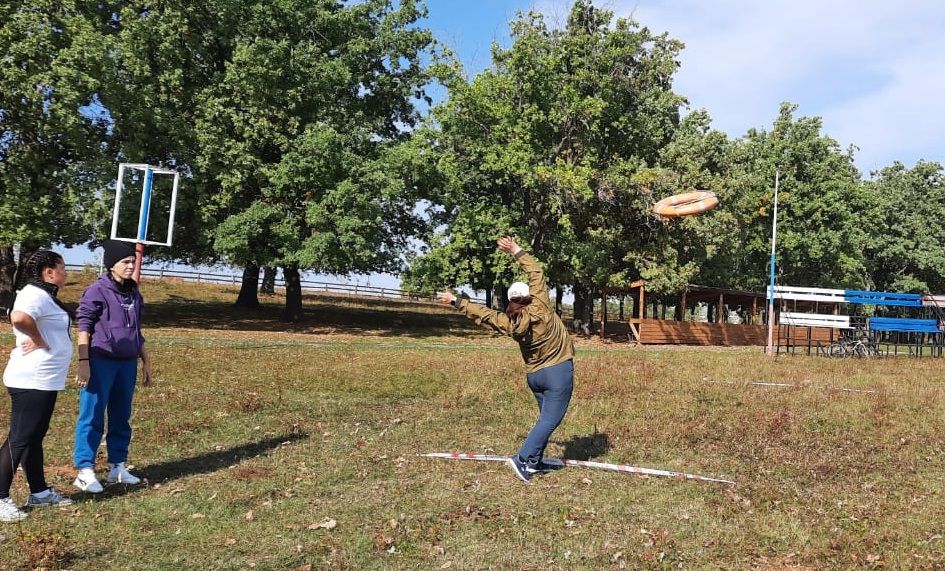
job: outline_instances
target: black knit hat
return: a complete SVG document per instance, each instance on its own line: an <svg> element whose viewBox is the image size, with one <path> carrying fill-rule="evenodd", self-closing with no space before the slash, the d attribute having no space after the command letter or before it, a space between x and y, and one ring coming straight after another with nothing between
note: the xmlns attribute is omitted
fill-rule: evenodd
<svg viewBox="0 0 945 571"><path fill-rule="evenodd" d="M135 256L135 246L133 243L116 240L106 240L103 245L104 250L103 263L104 267L109 270L118 262L123 259L130 256Z"/></svg>

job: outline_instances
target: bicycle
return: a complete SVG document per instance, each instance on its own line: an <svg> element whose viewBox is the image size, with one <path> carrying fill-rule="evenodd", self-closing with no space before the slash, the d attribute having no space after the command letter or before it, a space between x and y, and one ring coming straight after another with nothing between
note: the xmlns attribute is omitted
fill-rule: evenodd
<svg viewBox="0 0 945 571"><path fill-rule="evenodd" d="M879 356L879 351L877 343L872 340L868 334L864 332L860 332L857 336L841 336L838 340L831 343L827 348L827 355L833 357L870 357Z"/></svg>

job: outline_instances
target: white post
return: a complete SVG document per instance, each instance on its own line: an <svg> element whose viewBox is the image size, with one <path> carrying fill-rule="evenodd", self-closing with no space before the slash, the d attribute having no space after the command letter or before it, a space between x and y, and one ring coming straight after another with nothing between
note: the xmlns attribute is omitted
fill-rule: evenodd
<svg viewBox="0 0 945 571"><path fill-rule="evenodd" d="M772 231L772 235L770 261L770 280L768 292L768 334L766 352L768 356L774 356L774 308L775 302L774 289L775 285L776 241L777 226L778 204L779 178L779 170L776 169Z"/></svg>

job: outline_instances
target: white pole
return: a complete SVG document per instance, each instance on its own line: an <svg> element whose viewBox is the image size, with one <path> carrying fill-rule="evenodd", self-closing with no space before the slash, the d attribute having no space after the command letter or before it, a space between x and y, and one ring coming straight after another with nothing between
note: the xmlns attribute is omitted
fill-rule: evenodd
<svg viewBox="0 0 945 571"><path fill-rule="evenodd" d="M775 187L774 196L774 208L772 228L772 235L770 261L770 278L768 294L768 335L766 352L768 356L774 356L774 300L776 249L777 224L778 208L779 170L776 169Z"/></svg>
<svg viewBox="0 0 945 571"><path fill-rule="evenodd" d="M123 187L123 180L125 165L126 164L122 163L119 166L118 178L116 182L116 192L111 231L111 238L116 238L118 229L118 215L120 207L121 195Z"/></svg>

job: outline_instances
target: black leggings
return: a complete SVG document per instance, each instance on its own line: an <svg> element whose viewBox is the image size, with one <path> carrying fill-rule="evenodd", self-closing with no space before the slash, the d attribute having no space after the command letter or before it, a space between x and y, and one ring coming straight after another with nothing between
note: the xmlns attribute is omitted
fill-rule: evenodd
<svg viewBox="0 0 945 571"><path fill-rule="evenodd" d="M44 475L43 464L43 440L48 430L50 421L59 391L8 388L12 403L9 436L0 449L0 499L9 497L9 492L16 469L22 463L31 493L40 493L48 488Z"/></svg>

